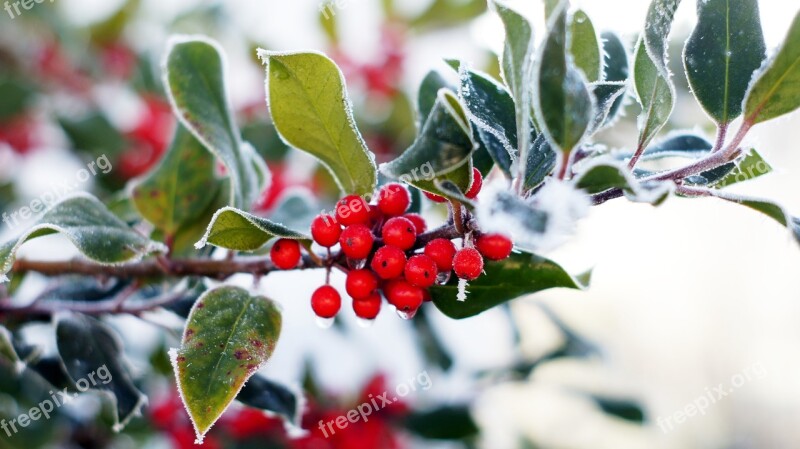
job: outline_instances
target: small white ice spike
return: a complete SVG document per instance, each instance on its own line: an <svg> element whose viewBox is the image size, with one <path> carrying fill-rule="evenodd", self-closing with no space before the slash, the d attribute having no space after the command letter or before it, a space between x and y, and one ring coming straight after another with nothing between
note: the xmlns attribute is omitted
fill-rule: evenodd
<svg viewBox="0 0 800 449"><path fill-rule="evenodd" d="M457 300L462 302L466 301L468 291L466 290L468 286L468 281L464 279L459 279L458 286Z"/></svg>

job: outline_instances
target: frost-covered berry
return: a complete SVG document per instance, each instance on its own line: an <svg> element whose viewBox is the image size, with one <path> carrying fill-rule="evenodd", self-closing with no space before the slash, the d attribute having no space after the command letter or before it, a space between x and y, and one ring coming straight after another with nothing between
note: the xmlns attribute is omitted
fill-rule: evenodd
<svg viewBox="0 0 800 449"><path fill-rule="evenodd" d="M340 237L339 242L344 253L349 259L366 259L371 252L374 241L374 237L368 227L362 224L356 224L348 227L343 230Z"/></svg>
<svg viewBox="0 0 800 449"><path fill-rule="evenodd" d="M378 287L378 280L376 276L372 271L365 269L358 270L352 270L347 274L346 283L346 292L354 299L360 299L365 298L374 293Z"/></svg>
<svg viewBox="0 0 800 449"><path fill-rule="evenodd" d="M437 203L443 203L447 201L444 197L431 193L424 191L423 190L423 194L430 200Z"/></svg>
<svg viewBox="0 0 800 449"><path fill-rule="evenodd" d="M425 247L424 254L431 258L436 263L437 267L440 272L449 272L453 267L453 259L456 253L457 249L455 245L452 241L442 238L431 240Z"/></svg>
<svg viewBox="0 0 800 449"><path fill-rule="evenodd" d="M477 168L473 168L473 180L471 185L469 189L465 194L466 198L472 199L476 198L480 192L482 188L483 182L483 178L480 172Z"/></svg>
<svg viewBox="0 0 800 449"><path fill-rule="evenodd" d="M372 260L371 265L372 270L382 279L386 280L396 278L403 275L404 270L406 263L406 255L402 250L393 246L387 245L378 249L375 253Z"/></svg>
<svg viewBox="0 0 800 449"><path fill-rule="evenodd" d="M367 224L370 219L369 207L366 201L361 197L357 195L348 195L337 202L335 213L337 222L346 227L357 224Z"/></svg>
<svg viewBox="0 0 800 449"><path fill-rule="evenodd" d="M513 243L509 238L501 234L495 234L485 234L480 236L476 241L476 247L483 257L490 260L495 261L506 259L510 255L513 248Z"/></svg>
<svg viewBox="0 0 800 449"><path fill-rule="evenodd" d="M342 231L341 226L336 221L333 216L326 214L320 214L312 221L311 228L312 237L317 244L324 247L331 247L337 244Z"/></svg>
<svg viewBox="0 0 800 449"><path fill-rule="evenodd" d="M409 208L411 201L410 195L407 189L402 185L398 183L391 183L382 187L379 192L378 207L383 214L390 217L404 214Z"/></svg>
<svg viewBox="0 0 800 449"><path fill-rule="evenodd" d="M337 290L329 285L320 286L312 295L311 304L313 310L316 315L322 318L331 318L335 317L341 307L341 298Z"/></svg>
<svg viewBox="0 0 800 449"><path fill-rule="evenodd" d="M270 251L270 259L279 269L286 270L294 268L297 266L301 258L300 244L296 240L288 239L278 239L272 247Z"/></svg>
<svg viewBox="0 0 800 449"><path fill-rule="evenodd" d="M480 253L475 248L464 248L456 252L453 261L453 268L456 274L459 278L471 281L478 278L483 270L483 259Z"/></svg>
<svg viewBox="0 0 800 449"><path fill-rule="evenodd" d="M415 226L417 235L424 233L427 229L427 224L423 217L418 214L414 213L410 213L402 216L412 222Z"/></svg>
<svg viewBox="0 0 800 449"><path fill-rule="evenodd" d="M423 254L411 256L406 264L404 272L407 281L414 286L422 288L427 288L433 285L436 281L438 272L437 265L433 259Z"/></svg>
<svg viewBox="0 0 800 449"><path fill-rule="evenodd" d="M384 225L382 229L382 236L385 244L397 247L403 250L408 250L412 248L416 240L416 227L411 221L403 217L395 217L388 220Z"/></svg>

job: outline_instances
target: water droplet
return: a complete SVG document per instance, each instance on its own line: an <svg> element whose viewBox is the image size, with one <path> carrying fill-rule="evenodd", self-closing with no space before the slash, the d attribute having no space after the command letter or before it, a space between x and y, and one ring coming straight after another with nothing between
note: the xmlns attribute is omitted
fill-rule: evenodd
<svg viewBox="0 0 800 449"><path fill-rule="evenodd" d="M372 327L375 321L374 319L365 319L363 318L357 317L356 321L359 327L364 328L368 328Z"/></svg>
<svg viewBox="0 0 800 449"><path fill-rule="evenodd" d="M437 278L436 280L437 284L441 285L445 285L450 279L452 271L449 271L445 272L440 272L437 274Z"/></svg>
<svg viewBox="0 0 800 449"><path fill-rule="evenodd" d="M355 270L363 269L366 265L366 259L352 259L348 258L347 261L348 267Z"/></svg>
<svg viewBox="0 0 800 449"><path fill-rule="evenodd" d="M324 329L328 329L334 324L335 318L329 318L315 317L315 322L319 328Z"/></svg>
<svg viewBox="0 0 800 449"><path fill-rule="evenodd" d="M418 309L415 309L410 311L406 311L398 309L396 311L398 316L403 319L405 320L409 320L413 318L416 314Z"/></svg>

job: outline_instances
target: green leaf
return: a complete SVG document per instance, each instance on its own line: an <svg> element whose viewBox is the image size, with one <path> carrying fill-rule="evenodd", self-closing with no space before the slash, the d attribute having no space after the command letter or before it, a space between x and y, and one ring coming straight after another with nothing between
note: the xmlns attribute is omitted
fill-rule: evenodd
<svg viewBox="0 0 800 449"><path fill-rule="evenodd" d="M32 87L22 81L14 79L4 79L0 78L0 98L4 98L0 106L0 121L4 121L12 118L22 113L29 104L35 92Z"/></svg>
<svg viewBox="0 0 800 449"><path fill-rule="evenodd" d="M742 102L753 74L761 65L766 55L766 49L761 26L757 0L709 0L697 2L698 23L685 45L683 57L687 77L692 91L705 111L719 124L728 124L742 113Z"/></svg>
<svg viewBox="0 0 800 449"><path fill-rule="evenodd" d="M239 393L245 383L270 357L277 343L281 330L282 321L279 309L270 299L262 296L253 296L242 288L223 286L205 293L195 304L188 318L180 349L171 349L170 355L175 373L179 391L196 431L198 444L202 442L205 435Z"/></svg>
<svg viewBox="0 0 800 449"><path fill-rule="evenodd" d="M653 160L671 157L680 157L696 159L709 153L713 146L713 144L702 136L690 133L679 133L670 136L663 140L647 148L641 160Z"/></svg>
<svg viewBox="0 0 800 449"><path fill-rule="evenodd" d="M226 207L217 211L213 217L203 237L195 246L199 249L208 244L227 249L241 251L254 251L260 248L270 240L276 237L298 240L305 246L309 246L311 242L310 237L268 220L234 208Z"/></svg>
<svg viewBox="0 0 800 449"><path fill-rule="evenodd" d="M549 20L551 16L555 13L557 8L561 2L561 0L543 0L545 13L545 18Z"/></svg>
<svg viewBox="0 0 800 449"><path fill-rule="evenodd" d="M600 80L602 67L600 48L595 29L588 15L582 10L576 10L571 18L570 25L571 36L569 49L574 59L575 64L584 74L589 82L595 82Z"/></svg>
<svg viewBox="0 0 800 449"><path fill-rule="evenodd" d="M524 252L515 252L508 259L497 262L487 262L485 266L485 275L468 284L467 290L469 293L466 301L457 301L458 279L452 279L447 285L435 286L430 289L434 304L446 315L454 319L463 319L477 315L496 306L523 296L544 290L558 287L580 289L581 285L557 264L549 260L533 254Z"/></svg>
<svg viewBox="0 0 800 449"><path fill-rule="evenodd" d="M212 156L195 137L182 126L178 125L171 145L167 153L156 169L134 184L132 191L133 201L140 214L158 229L171 236L181 227L198 219L214 199L221 185L214 175L215 161Z"/></svg>
<svg viewBox="0 0 800 449"><path fill-rule="evenodd" d="M466 112L476 129L477 136L483 144L494 161L504 172L509 173L517 151L517 130L514 100L506 89L485 74L469 69L466 64L455 61L450 61L450 65L458 72L461 83L459 91L459 98L466 107Z"/></svg>
<svg viewBox="0 0 800 449"><path fill-rule="evenodd" d="M647 51L656 67L665 79L669 80L669 71L667 66L668 54L668 40L675 14L681 0L652 0L647 13L643 38Z"/></svg>
<svg viewBox="0 0 800 449"><path fill-rule="evenodd" d="M517 114L527 111L527 107L524 103L524 90L529 89L528 74L530 67L530 60L534 49L533 32L532 27L528 20L516 11L499 2L494 2L496 11L503 23L505 31L505 38L501 64L503 78L517 104ZM518 124L522 121L521 114L518 118Z"/></svg>
<svg viewBox="0 0 800 449"><path fill-rule="evenodd" d="M259 49L259 56L268 67L268 102L274 123L281 136L289 145L307 152L319 159L329 170L344 193L371 196L377 185L377 174L374 160L356 126L342 73L333 61L319 53L276 53Z"/></svg>
<svg viewBox="0 0 800 449"><path fill-rule="evenodd" d="M601 39L604 55L604 73L603 80L608 82L621 81L627 81L629 77L629 55L625 45L617 34L609 31L606 31L601 34Z"/></svg>
<svg viewBox="0 0 800 449"><path fill-rule="evenodd" d="M642 108L642 112L639 117L639 147L646 147L668 121L674 107L675 95L674 88L667 75L661 72L648 53L644 42L640 40L635 50L634 73L634 87L637 98Z"/></svg>
<svg viewBox="0 0 800 449"><path fill-rule="evenodd" d="M567 53L568 35L566 3L562 5L549 21L549 32L542 45L533 70L533 103L537 122L550 143L556 149L568 153L583 140L594 114L593 99L582 73L574 67Z"/></svg>
<svg viewBox="0 0 800 449"><path fill-rule="evenodd" d="M380 165L381 172L389 178L402 180L423 190L446 196L448 192L443 192L435 186L435 180L449 180L463 192L467 191L472 181L472 169L471 156L475 147L472 137L472 129L463 107L453 93L446 89L440 89L433 110L413 145L393 161Z"/></svg>
<svg viewBox="0 0 800 449"><path fill-rule="evenodd" d="M272 222L281 223L286 227L300 232L304 232L309 229L314 218L319 214L320 208L315 198L309 192L302 190L290 190L281 197L278 203L273 209L270 219Z"/></svg>
<svg viewBox="0 0 800 449"><path fill-rule="evenodd" d="M613 122L615 114L619 111L619 105L626 91L627 87L626 83L621 81L604 81L591 84L590 87L595 100L595 114L590 127L591 132L594 132Z"/></svg>
<svg viewBox="0 0 800 449"><path fill-rule="evenodd" d="M793 111L800 106L800 10L794 18L782 47L755 76L744 101L745 121L754 124L770 120Z"/></svg>
<svg viewBox="0 0 800 449"><path fill-rule="evenodd" d="M260 183L251 161L242 148L241 136L233 118L230 104L225 85L225 68L222 50L215 42L201 38L173 38L164 65L165 69L164 80L174 110L183 125L217 158L223 162L230 176L232 184L230 204L236 207L247 208L257 199L263 187Z"/></svg>
<svg viewBox="0 0 800 449"><path fill-rule="evenodd" d="M0 325L0 358L1 358L17 366L17 362L21 362L13 344L13 337L10 331L4 326Z"/></svg>
<svg viewBox="0 0 800 449"><path fill-rule="evenodd" d="M754 148L750 153L745 155L737 160L735 168L730 173L715 184L714 188L724 188L737 183L748 181L767 174L771 173L773 169Z"/></svg>
<svg viewBox="0 0 800 449"><path fill-rule="evenodd" d="M766 215L788 229L799 245L800 243L800 218L793 217L788 213L784 207L772 201L729 194L721 191L717 191L712 194L719 198L742 205L762 213Z"/></svg>
<svg viewBox="0 0 800 449"><path fill-rule="evenodd" d="M0 282L7 281L5 275L12 269L18 249L28 240L56 233L63 234L84 256L99 263L110 264L126 262L138 259L153 252L167 250L162 244L151 241L138 233L107 210L105 206L95 198L87 194L78 194L58 203L44 213L40 220L20 237L0 245Z"/></svg>
<svg viewBox="0 0 800 449"><path fill-rule="evenodd" d="M256 374L250 378L236 397L236 400L248 406L276 414L295 426L300 427L300 419L303 412L302 401L296 394L287 388L260 375Z"/></svg>
<svg viewBox="0 0 800 449"><path fill-rule="evenodd" d="M444 79L440 73L435 70L430 70L421 83L418 94L417 102L419 125L419 129L423 128L427 120L437 101L439 92L443 87L453 92L457 92L457 88Z"/></svg>
<svg viewBox="0 0 800 449"><path fill-rule="evenodd" d="M114 430L118 432L123 429L132 418L138 415L142 406L146 404L147 398L134 384L123 355L123 346L115 331L97 319L78 314L68 314L56 316L56 340L59 354L63 367L69 376L72 384L80 391L84 391L88 388L108 392L114 400L116 409Z"/></svg>
<svg viewBox="0 0 800 449"><path fill-rule="evenodd" d="M525 191L531 190L542 184L547 176L555 169L557 156L555 152L549 144L542 133L532 142L532 147L527 153L527 157L525 171L525 177L523 181L523 186Z"/></svg>
<svg viewBox="0 0 800 449"><path fill-rule="evenodd" d="M633 177L626 165L614 161L598 160L590 163L576 177L574 182L577 188L584 190L588 194L594 194L613 189L622 189L626 197L631 201L651 204L656 206L662 204L672 193L675 185L671 182L640 182Z"/></svg>

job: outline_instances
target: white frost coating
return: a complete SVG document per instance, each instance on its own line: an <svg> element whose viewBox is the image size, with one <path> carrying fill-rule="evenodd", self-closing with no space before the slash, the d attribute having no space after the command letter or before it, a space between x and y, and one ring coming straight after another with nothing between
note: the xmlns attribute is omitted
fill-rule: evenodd
<svg viewBox="0 0 800 449"><path fill-rule="evenodd" d="M509 155L513 164L517 163L517 149L513 148L504 133L487 123L479 117L472 113L470 108L466 106L465 112L470 120L480 129L490 134L498 140ZM470 91L466 87L466 83L469 83L469 68L466 63L462 61L459 67L459 76L462 81L459 90L459 97L461 101L466 103L467 99L470 95ZM496 84L489 76L485 77L500 90L502 87Z"/></svg>
<svg viewBox="0 0 800 449"><path fill-rule="evenodd" d="M272 235L277 235L272 231L264 228L259 224L255 222L251 219L252 215L230 206L226 206L216 211L212 217L202 238L193 245L197 249L201 249L206 246L213 228L219 216L226 212L233 212L246 220L255 228L265 233ZM297 231L293 231L278 223L274 224L282 226L296 235L285 235L279 237L301 240L308 238Z"/></svg>
<svg viewBox="0 0 800 449"><path fill-rule="evenodd" d="M175 348L170 348L168 354L174 371L177 388L182 403L191 422L196 435L195 444L199 445L203 444L205 434L201 433L190 411L187 406L187 402L185 398L181 382L180 376L178 376L178 364L177 366L178 350Z"/></svg>
<svg viewBox="0 0 800 449"><path fill-rule="evenodd" d="M462 302L466 301L467 297L468 291L466 290L468 286L468 281L465 279L459 279L458 284L458 291L456 299Z"/></svg>
<svg viewBox="0 0 800 449"><path fill-rule="evenodd" d="M345 77L338 65L324 53L312 50L300 51L289 51L283 52L267 50L259 47L256 51L258 57L264 65L266 73L265 80L265 101L269 110L272 111L271 104L269 82L269 61L271 57L284 57L305 54L311 54L321 56L330 62L336 70L339 77L342 90L342 102L348 126L355 135L364 153L368 158L375 173L372 189L374 190L377 186L377 166L375 160L375 156L369 149L358 128L354 118L352 103L349 99ZM351 180L354 184L352 188L346 188L343 183L329 165L312 154L318 161L332 176L337 185L342 192L349 192L354 188L355 180ZM281 133L280 129L276 128L278 135L282 142L291 148L297 148Z"/></svg>
<svg viewBox="0 0 800 449"><path fill-rule="evenodd" d="M487 232L495 232L509 235L519 247L541 252L549 251L556 248L568 240L576 231L577 222L588 214L591 202L587 195L566 182L550 179L536 195L526 200L516 198L518 210L509 211L500 209L496 205L507 201L510 193L494 183L484 190L486 196L478 205L476 212L481 228ZM544 230L533 230L530 221L532 214L546 214ZM504 200L498 201L502 196Z"/></svg>

